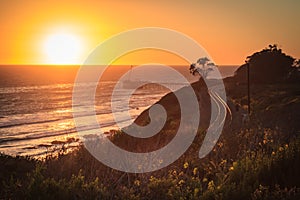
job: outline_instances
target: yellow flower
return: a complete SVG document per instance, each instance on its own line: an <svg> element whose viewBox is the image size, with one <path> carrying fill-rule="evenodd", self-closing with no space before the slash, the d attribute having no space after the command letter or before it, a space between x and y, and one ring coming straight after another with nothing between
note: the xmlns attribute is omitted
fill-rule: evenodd
<svg viewBox="0 0 300 200"><path fill-rule="evenodd" d="M226 159L225 159L223 159L220 164L222 165L228 162L227 161Z"/></svg>
<svg viewBox="0 0 300 200"><path fill-rule="evenodd" d="M173 175L177 175L177 171L175 169L173 172Z"/></svg>
<svg viewBox="0 0 300 200"><path fill-rule="evenodd" d="M183 166L185 170L186 169L187 169L189 165L188 162L185 162Z"/></svg>
<svg viewBox="0 0 300 200"><path fill-rule="evenodd" d="M213 180L209 182L208 185L208 190L214 190L215 189L215 185Z"/></svg>
<svg viewBox="0 0 300 200"><path fill-rule="evenodd" d="M204 179L201 181L206 182L209 180L207 178L202 178Z"/></svg>
<svg viewBox="0 0 300 200"><path fill-rule="evenodd" d="M288 144L285 144L285 145L286 150L289 146Z"/></svg>
<svg viewBox="0 0 300 200"><path fill-rule="evenodd" d="M275 152L273 150L272 155L275 155Z"/></svg>
<svg viewBox="0 0 300 200"><path fill-rule="evenodd" d="M233 165L232 167L229 168L230 171L233 171L234 169Z"/></svg>
<svg viewBox="0 0 300 200"><path fill-rule="evenodd" d="M181 180L177 183L180 185L184 184L185 183L184 180Z"/></svg>
<svg viewBox="0 0 300 200"><path fill-rule="evenodd" d="M195 168L193 170L193 174L196 175L198 170L199 169Z"/></svg>
<svg viewBox="0 0 300 200"><path fill-rule="evenodd" d="M155 177L151 176L149 180L151 182L153 182L155 179Z"/></svg>
<svg viewBox="0 0 300 200"><path fill-rule="evenodd" d="M136 186L140 186L140 181L139 180L135 180L134 183Z"/></svg>
<svg viewBox="0 0 300 200"><path fill-rule="evenodd" d="M263 141L263 144L266 144L267 142L267 140L265 138Z"/></svg>
<svg viewBox="0 0 300 200"><path fill-rule="evenodd" d="M279 147L279 151L283 151L285 149L283 147Z"/></svg>

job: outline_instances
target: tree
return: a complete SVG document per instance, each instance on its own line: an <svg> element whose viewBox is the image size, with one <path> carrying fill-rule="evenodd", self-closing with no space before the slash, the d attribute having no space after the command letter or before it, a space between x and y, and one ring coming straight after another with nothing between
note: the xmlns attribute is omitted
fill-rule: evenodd
<svg viewBox="0 0 300 200"><path fill-rule="evenodd" d="M200 79L202 76L205 80L206 79L209 72L213 71L213 66L214 68L215 64L211 62L210 61L207 57L201 57L203 58L199 58L196 63L192 63L190 66L190 72L192 75L196 75L196 74L200 75Z"/></svg>
<svg viewBox="0 0 300 200"><path fill-rule="evenodd" d="M274 45L270 45L266 48L247 57L246 64L242 65L235 73L235 78L240 82L245 81L246 79L247 68L247 64L249 64L250 70L250 83L279 83L285 81L290 81L290 77L293 76L294 78L294 73L297 73L295 69L298 64L293 57L290 56L283 53L281 49L275 44Z"/></svg>

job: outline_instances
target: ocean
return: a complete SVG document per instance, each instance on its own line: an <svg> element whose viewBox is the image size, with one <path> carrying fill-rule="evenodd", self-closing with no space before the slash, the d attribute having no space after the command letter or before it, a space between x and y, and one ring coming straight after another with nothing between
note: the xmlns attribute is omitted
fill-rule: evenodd
<svg viewBox="0 0 300 200"><path fill-rule="evenodd" d="M11 155L23 155L38 157L60 150L64 148L69 150L77 146L80 141L75 127L72 112L72 95L74 82L79 66L22 66L12 65L10 66L0 66L0 152ZM162 97L170 91L163 87L141 87L134 92L130 99L129 112L132 119L121 123L121 127L116 126L111 110L111 98L114 87L122 75L130 69L130 66L111 66L105 72L99 82L95 96L95 109L98 121L101 125L103 132L108 132L112 129L118 129L130 124L141 112L156 102ZM223 77L232 76L238 66L220 66L219 70ZM173 67L186 77L191 82L195 81L196 77L191 76L187 67L181 66ZM118 101L123 102L122 92L119 92ZM128 110L121 110L119 112L127 112ZM161 74L162 78L168 74ZM136 77L140 77L136 74L131 76ZM92 127L86 127L87 130Z"/></svg>

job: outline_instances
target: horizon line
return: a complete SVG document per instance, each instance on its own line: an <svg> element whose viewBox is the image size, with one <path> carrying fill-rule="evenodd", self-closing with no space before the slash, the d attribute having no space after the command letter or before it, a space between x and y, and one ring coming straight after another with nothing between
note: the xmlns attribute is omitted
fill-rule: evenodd
<svg viewBox="0 0 300 200"><path fill-rule="evenodd" d="M3 66L71 66L75 67L76 66L81 66L84 64L2 64L0 63L1 68ZM104 64L98 64L101 66L136 66L147 65L149 64L112 64L108 65ZM215 66L240 66L244 64L242 64L218 64ZM163 64L161 65L172 66L188 66L190 65L180 64ZM156 64L161 64L159 63L149 63L150 66L151 64L155 65ZM85 65L88 66L97 66L95 65Z"/></svg>

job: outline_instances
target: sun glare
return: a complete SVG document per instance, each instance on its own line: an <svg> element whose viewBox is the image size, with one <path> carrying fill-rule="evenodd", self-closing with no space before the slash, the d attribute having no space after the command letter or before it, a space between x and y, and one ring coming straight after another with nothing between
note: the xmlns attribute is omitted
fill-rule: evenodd
<svg viewBox="0 0 300 200"><path fill-rule="evenodd" d="M78 64L80 61L80 54L82 50L82 45L78 37L74 35L70 34L62 33L59 33L51 35L46 39L44 47L45 53L47 57L47 63L54 64Z"/></svg>

